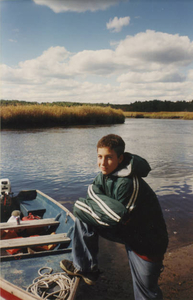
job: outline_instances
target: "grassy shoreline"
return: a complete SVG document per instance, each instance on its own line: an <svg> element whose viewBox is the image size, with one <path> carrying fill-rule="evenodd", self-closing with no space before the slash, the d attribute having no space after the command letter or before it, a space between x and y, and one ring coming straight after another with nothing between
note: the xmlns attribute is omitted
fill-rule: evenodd
<svg viewBox="0 0 193 300"><path fill-rule="evenodd" d="M79 125L90 125L119 124L124 123L125 117L122 110L119 110L108 107L90 106L63 107L57 106L33 105L21 105L13 106L1 106L1 129L19 129L34 128L55 127Z"/></svg>
<svg viewBox="0 0 193 300"><path fill-rule="evenodd" d="M121 124L125 122L125 118L143 118L166 119L176 119L193 120L193 112L164 112L126 112L120 109L110 108L112 107L89 106L89 105L65 107L56 105L51 106L39 105L15 105L17 106L9 105L1 106L1 111L0 115L1 119L1 129L19 129L34 128L57 127L62 127L78 125L94 125L117 124Z"/></svg>
<svg viewBox="0 0 193 300"><path fill-rule="evenodd" d="M171 112L164 111L160 112L124 112L125 117L128 118L146 118L163 119L180 119L189 120L193 120L193 112L183 112L185 111L179 112Z"/></svg>

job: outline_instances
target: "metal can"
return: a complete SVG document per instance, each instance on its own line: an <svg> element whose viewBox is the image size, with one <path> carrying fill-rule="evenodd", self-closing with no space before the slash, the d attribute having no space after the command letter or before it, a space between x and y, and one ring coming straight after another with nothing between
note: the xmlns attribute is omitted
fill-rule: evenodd
<svg viewBox="0 0 193 300"><path fill-rule="evenodd" d="M17 225L20 225L20 216L17 216L16 219Z"/></svg>

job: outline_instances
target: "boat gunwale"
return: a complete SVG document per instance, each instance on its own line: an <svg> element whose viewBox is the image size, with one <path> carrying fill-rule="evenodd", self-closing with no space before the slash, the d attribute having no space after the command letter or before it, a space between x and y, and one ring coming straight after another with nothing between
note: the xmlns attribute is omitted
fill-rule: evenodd
<svg viewBox="0 0 193 300"><path fill-rule="evenodd" d="M7 292L11 295L13 295L19 298L19 299L32 300L34 299L38 300L41 298L34 295L15 285L8 281L2 278L0 278L0 289L2 289Z"/></svg>
<svg viewBox="0 0 193 300"><path fill-rule="evenodd" d="M52 202L58 206L63 210L69 215L70 215L70 216L75 222L75 216L69 211L71 210L69 210L63 205L55 200L51 197L47 195L39 190L36 190L36 192L47 198Z"/></svg>

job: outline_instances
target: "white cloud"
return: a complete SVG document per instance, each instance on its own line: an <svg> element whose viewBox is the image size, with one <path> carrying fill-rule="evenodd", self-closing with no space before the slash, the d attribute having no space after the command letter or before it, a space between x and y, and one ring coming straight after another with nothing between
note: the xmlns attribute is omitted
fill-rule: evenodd
<svg viewBox="0 0 193 300"><path fill-rule="evenodd" d="M187 79L191 81L192 81L193 84L193 69L191 70L189 70L188 73Z"/></svg>
<svg viewBox="0 0 193 300"><path fill-rule="evenodd" d="M98 75L102 76L109 75L113 74L115 70L118 66L116 66L115 59L115 52L109 49L105 49L103 50L93 51L85 50L76 54L70 59L69 64L70 69L75 71L77 73L75 74L84 75Z"/></svg>
<svg viewBox="0 0 193 300"><path fill-rule="evenodd" d="M117 103L124 103L154 99L167 100L192 100L193 90L193 72L192 68L193 60L193 43L186 36L182 36L152 31L140 32L134 36L128 36L123 40L118 43L116 48L99 50L96 51L86 50L76 53L70 53L65 47L51 47L42 53L42 55L34 59L21 62L16 67L11 67L6 65L2 65L2 86L1 90L3 99L16 99L41 102L46 101L65 101Z"/></svg>
<svg viewBox="0 0 193 300"><path fill-rule="evenodd" d="M17 43L17 40L11 39L9 39L9 42L13 43Z"/></svg>
<svg viewBox="0 0 193 300"><path fill-rule="evenodd" d="M180 73L177 69L173 69L175 70L169 68L169 70L166 68L165 70L157 71L153 71L145 72L141 73L132 71L125 74L120 75L117 79L118 82L127 82L138 83L165 82L181 82L185 81L186 77L185 75Z"/></svg>
<svg viewBox="0 0 193 300"><path fill-rule="evenodd" d="M128 16L124 17L117 18L119 17L114 17L114 19L110 19L108 23L106 23L107 30L108 29L112 30L112 32L119 32L121 31L123 26L125 26L129 25L130 21L130 17Z"/></svg>
<svg viewBox="0 0 193 300"><path fill-rule="evenodd" d="M93 12L99 10L104 10L113 5L115 5L119 3L120 2L124 2L125 0L76 0L33 0L36 4L40 5L44 5L49 7L51 9L56 13L67 12L67 11L78 12L92 11Z"/></svg>
<svg viewBox="0 0 193 300"><path fill-rule="evenodd" d="M174 35L158 32L148 30L148 31L137 34L134 36L127 36L124 40L120 41L115 50L108 49L93 51L85 50L74 55L69 62L70 67L76 66L76 71L81 74L97 74L102 76L105 75L124 74L129 71L138 72L143 72L156 71L165 72L169 67L170 73L172 68L177 68L189 65L193 60L193 43L186 37L182 37L178 35Z"/></svg>
<svg viewBox="0 0 193 300"><path fill-rule="evenodd" d="M43 52L43 54L35 59L27 60L18 64L18 67L14 68L9 67L5 65L2 66L2 72L4 79L13 81L18 83L22 81L24 84L28 84L32 85L35 84L39 84L48 80L48 78L63 78L70 77L70 73L68 64L68 60L71 54L63 47L57 47L52 47L47 50Z"/></svg>
<svg viewBox="0 0 193 300"><path fill-rule="evenodd" d="M131 58L139 62L145 62L149 66L155 67L155 64L164 66L177 64L179 66L184 66L190 64L193 58L193 45L187 36L180 36L177 34L174 35L166 33L160 32L156 32L152 30L146 30L148 31L139 33L134 36L127 36L127 38L121 41L116 49L117 55L130 64L131 63L127 60Z"/></svg>

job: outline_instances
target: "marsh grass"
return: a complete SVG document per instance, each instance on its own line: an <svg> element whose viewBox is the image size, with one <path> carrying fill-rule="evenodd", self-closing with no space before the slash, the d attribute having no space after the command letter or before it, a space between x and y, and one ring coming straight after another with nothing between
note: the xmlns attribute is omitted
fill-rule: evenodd
<svg viewBox="0 0 193 300"><path fill-rule="evenodd" d="M56 106L34 105L25 105L27 106L19 105L15 106L10 105L6 106L1 106L1 123L2 129L9 128L19 128L23 129L28 128L36 128L62 126L80 125L111 124L120 123L124 123L125 117L121 109L114 109L109 107L89 106L83 106L63 107L55 105Z"/></svg>
<svg viewBox="0 0 193 300"><path fill-rule="evenodd" d="M124 112L125 117L130 118L146 118L163 119L180 119L189 120L193 120L193 112L167 112L163 111L165 112Z"/></svg>

